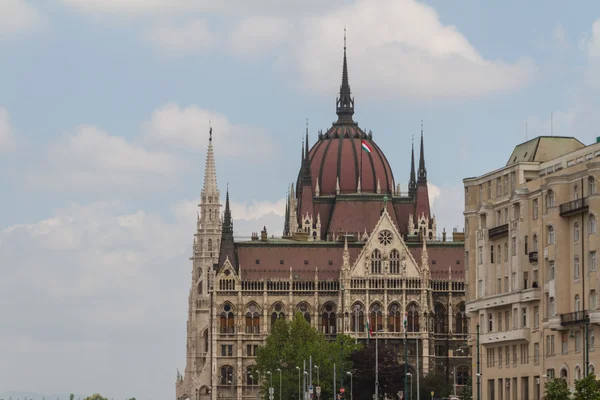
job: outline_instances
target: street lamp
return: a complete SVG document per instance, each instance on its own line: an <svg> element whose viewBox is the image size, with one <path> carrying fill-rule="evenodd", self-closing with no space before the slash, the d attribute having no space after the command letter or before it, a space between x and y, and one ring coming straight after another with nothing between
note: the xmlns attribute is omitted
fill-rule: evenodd
<svg viewBox="0 0 600 400"><path fill-rule="evenodd" d="M272 373L271 371L267 371L266 374L270 376L270 380L269 389L270 391L272 387L273 387L272 382Z"/></svg>
<svg viewBox="0 0 600 400"><path fill-rule="evenodd" d="M410 392L411 393L407 394L407 400L410 399L412 399L412 375L410 372L406 374L410 379Z"/></svg>
<svg viewBox="0 0 600 400"><path fill-rule="evenodd" d="M456 367L454 364L453 369L453 387L454 397L456 397Z"/></svg>
<svg viewBox="0 0 600 400"><path fill-rule="evenodd" d="M279 399L282 400L282 372L280 368L277 368L278 373L279 371L280 379L280 384Z"/></svg>
<svg viewBox="0 0 600 400"><path fill-rule="evenodd" d="M309 372L305 370L304 372L303 370L304 378L304 382L303 389L304 397L306 400L306 394L309 377Z"/></svg>
<svg viewBox="0 0 600 400"><path fill-rule="evenodd" d="M351 389L350 393L351 397L350 400L353 400L353 377L352 373L348 371L347 374L348 375L350 376L351 382Z"/></svg>
<svg viewBox="0 0 600 400"><path fill-rule="evenodd" d="M298 395L298 399L301 400L301 380L300 367L298 366L296 366L296 368L298 372L298 388L299 392Z"/></svg>
<svg viewBox="0 0 600 400"><path fill-rule="evenodd" d="M317 372L317 385L318 387L320 383L319 374L319 369L318 365L315 365L314 368Z"/></svg>

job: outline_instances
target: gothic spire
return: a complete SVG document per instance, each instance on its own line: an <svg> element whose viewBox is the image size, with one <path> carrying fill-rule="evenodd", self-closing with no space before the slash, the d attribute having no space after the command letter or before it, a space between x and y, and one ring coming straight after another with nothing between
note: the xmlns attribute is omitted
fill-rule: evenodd
<svg viewBox="0 0 600 400"><path fill-rule="evenodd" d="M338 122L353 122L352 116L354 113L354 98L352 97L349 83L347 62L346 49L346 29L344 29L344 50L343 61L342 82L340 88L339 98L336 99Z"/></svg>
<svg viewBox="0 0 600 400"><path fill-rule="evenodd" d="M424 148L423 129L423 123L421 120L421 137L420 152L420 156L418 174L418 181L421 182L426 182L427 180L427 174L425 166Z"/></svg>
<svg viewBox="0 0 600 400"><path fill-rule="evenodd" d="M417 186L415 174L415 170L414 151L414 136L412 141L411 158L411 167L409 183L409 195L414 197L416 193L416 186Z"/></svg>
<svg viewBox="0 0 600 400"><path fill-rule="evenodd" d="M230 207L229 198L228 186L227 185L226 197L226 201L224 215L222 231L224 234L229 233L233 233L233 222L232 220Z"/></svg>
<svg viewBox="0 0 600 400"><path fill-rule="evenodd" d="M202 191L202 196L209 196L214 197L216 203L218 200L218 192L216 171L215 164L213 145L212 140L212 126L209 130L209 143L207 151L205 171L204 179L204 183Z"/></svg>
<svg viewBox="0 0 600 400"><path fill-rule="evenodd" d="M290 214L290 201L289 194L286 194L286 208L285 212L284 231L284 236L288 236L290 228L289 224Z"/></svg>
<svg viewBox="0 0 600 400"><path fill-rule="evenodd" d="M308 140L309 142L308 135L308 119L306 119L306 125L305 142L305 157L308 161L309 151L309 145Z"/></svg>

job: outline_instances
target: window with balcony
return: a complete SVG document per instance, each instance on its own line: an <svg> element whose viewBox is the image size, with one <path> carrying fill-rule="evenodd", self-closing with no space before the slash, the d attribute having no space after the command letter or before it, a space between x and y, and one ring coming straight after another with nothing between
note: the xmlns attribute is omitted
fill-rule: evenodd
<svg viewBox="0 0 600 400"><path fill-rule="evenodd" d="M578 200L580 198L580 194L578 185L576 183L573 188L573 198L574 200Z"/></svg>
<svg viewBox="0 0 600 400"><path fill-rule="evenodd" d="M575 308L575 312L581 311L580 310L580 297L579 295L575 295L574 304Z"/></svg>
<svg viewBox="0 0 600 400"><path fill-rule="evenodd" d="M574 242L578 242L579 240L580 234L579 223L577 222L575 222L574 227L574 235L573 233Z"/></svg>
<svg viewBox="0 0 600 400"><path fill-rule="evenodd" d="M589 294L589 309L591 310L595 310L597 307L597 295L595 290L591 290Z"/></svg>
<svg viewBox="0 0 600 400"><path fill-rule="evenodd" d="M596 234L597 228L597 223L595 215L590 213L589 216L589 233L592 234Z"/></svg>
<svg viewBox="0 0 600 400"><path fill-rule="evenodd" d="M493 316L490 312L490 314L488 314L488 332L493 332Z"/></svg>
<svg viewBox="0 0 600 400"><path fill-rule="evenodd" d="M526 328L527 326L527 308L523 307L525 308L522 308L522 311L521 316L522 314L521 328Z"/></svg>
<svg viewBox="0 0 600 400"><path fill-rule="evenodd" d="M547 230L547 235L548 245L556 244L555 243L555 230L553 226L552 225L548 225Z"/></svg>
<svg viewBox="0 0 600 400"><path fill-rule="evenodd" d="M532 202L532 216L533 220L537 220L538 218L538 207L539 203L538 199L534 199Z"/></svg>
<svg viewBox="0 0 600 400"><path fill-rule="evenodd" d="M562 332L561 335L561 353L564 354L568 354L568 332Z"/></svg>
<svg viewBox="0 0 600 400"><path fill-rule="evenodd" d="M556 314L556 306L555 299L554 297L550 297L549 302L549 310L550 316L555 316Z"/></svg>
<svg viewBox="0 0 600 400"><path fill-rule="evenodd" d="M574 269L573 271L575 280L579 279L580 273L580 266L579 257L577 256L575 257L574 258Z"/></svg>
<svg viewBox="0 0 600 400"><path fill-rule="evenodd" d="M534 319L533 321L534 329L538 329L539 327L539 306L534 306Z"/></svg>
<svg viewBox="0 0 600 400"><path fill-rule="evenodd" d="M534 234L533 237L532 251L537 252L538 250L538 238L537 234Z"/></svg>

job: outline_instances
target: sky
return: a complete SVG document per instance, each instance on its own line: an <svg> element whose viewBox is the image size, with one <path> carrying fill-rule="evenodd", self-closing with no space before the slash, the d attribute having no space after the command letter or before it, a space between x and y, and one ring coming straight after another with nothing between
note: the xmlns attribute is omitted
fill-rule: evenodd
<svg viewBox="0 0 600 400"><path fill-rule="evenodd" d="M0 391L100 393L113 398L164 399L174 397L176 369L185 369L185 336L193 235L204 170L209 122L213 128L218 183L223 197L229 185L236 236L247 236L266 225L270 234L282 231L286 190L298 173L303 133L308 118L310 143L335 120L335 98L340 86L344 30L346 26L350 82L355 101L355 119L384 151L403 190L407 187L412 136L418 137L423 119L430 194L438 228L462 230L462 180L503 166L515 145L539 135L571 135L590 145L600 133L600 3L588 0L569 7L559 0L507 1L494 5L484 0L447 1L381 0L331 1L228 0L0 0L0 355Z"/></svg>

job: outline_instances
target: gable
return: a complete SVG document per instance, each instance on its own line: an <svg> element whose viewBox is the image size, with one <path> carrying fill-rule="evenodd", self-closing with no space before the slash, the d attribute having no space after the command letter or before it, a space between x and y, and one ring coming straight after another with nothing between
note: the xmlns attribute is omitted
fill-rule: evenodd
<svg viewBox="0 0 600 400"><path fill-rule="evenodd" d="M364 246L358 257L353 264L350 271L350 277L368 277L385 276L412 277L419 278L421 274L421 269L411 253L387 211L384 211Z"/></svg>

